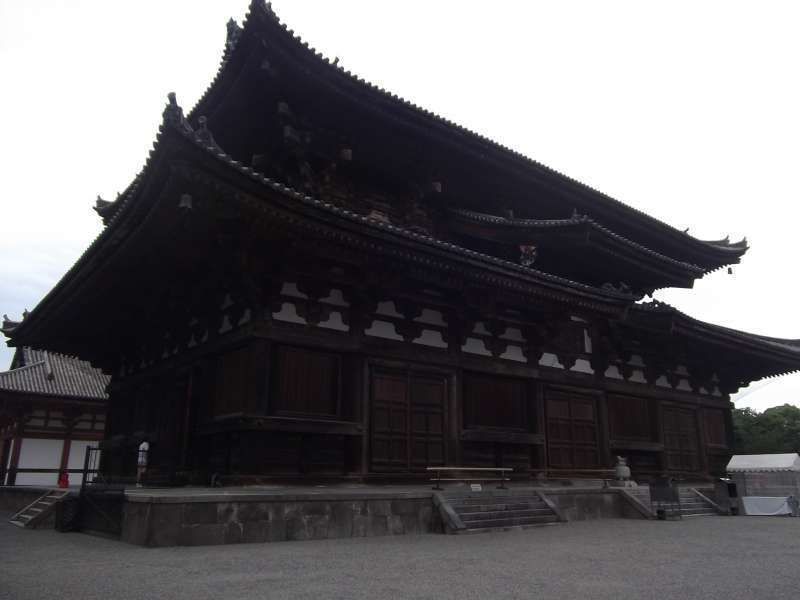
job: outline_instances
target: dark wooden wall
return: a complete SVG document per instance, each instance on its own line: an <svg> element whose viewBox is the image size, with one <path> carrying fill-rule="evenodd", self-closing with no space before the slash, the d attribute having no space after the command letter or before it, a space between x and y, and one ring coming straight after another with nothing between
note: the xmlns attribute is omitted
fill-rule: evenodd
<svg viewBox="0 0 800 600"><path fill-rule="evenodd" d="M155 465L163 463L192 473L201 480L215 473L235 477L289 476L424 477L425 467L434 465L511 466L519 476L601 476L598 470L612 468L617 454L627 457L636 477L644 478L666 471L693 478L718 471L728 453L729 426L724 408L700 407L667 395L608 392L598 388L549 382L544 379L385 358L360 353L255 338L238 342L196 361L191 367L136 378L115 390L109 424L110 437L151 440Z"/></svg>

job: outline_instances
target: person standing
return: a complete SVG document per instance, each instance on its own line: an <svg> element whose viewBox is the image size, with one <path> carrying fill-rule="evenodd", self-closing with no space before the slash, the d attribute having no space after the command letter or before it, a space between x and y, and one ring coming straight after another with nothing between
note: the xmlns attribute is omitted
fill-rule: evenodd
<svg viewBox="0 0 800 600"><path fill-rule="evenodd" d="M147 468L149 448L149 442L145 440L141 442L138 449L137 464L137 476L136 487L142 487L142 480L146 472Z"/></svg>

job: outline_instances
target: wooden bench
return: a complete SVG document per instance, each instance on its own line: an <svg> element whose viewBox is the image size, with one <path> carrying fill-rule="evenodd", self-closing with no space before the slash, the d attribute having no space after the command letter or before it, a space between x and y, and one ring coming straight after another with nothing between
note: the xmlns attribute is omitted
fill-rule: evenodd
<svg viewBox="0 0 800 600"><path fill-rule="evenodd" d="M474 467L442 467L427 467L427 472L435 472L437 476L429 479L437 484L431 489L441 490L440 482L445 481L474 482L486 483L487 482L501 482L497 489L507 489L504 482L511 481L507 474L513 471L513 468L496 468ZM442 477L442 473L449 474L463 473L461 472L471 473L497 474L498 476L492 477L488 476Z"/></svg>

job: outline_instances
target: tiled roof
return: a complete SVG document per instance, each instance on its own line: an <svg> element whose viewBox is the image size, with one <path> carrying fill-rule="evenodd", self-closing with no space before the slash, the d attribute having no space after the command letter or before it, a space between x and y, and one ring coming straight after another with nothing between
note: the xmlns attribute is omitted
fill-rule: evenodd
<svg viewBox="0 0 800 600"><path fill-rule="evenodd" d="M248 177L288 197L300 201L304 204L358 223L444 250L489 264L499 266L549 282L575 289L599 294L613 299L631 301L636 297L632 294L599 288L475 251L377 219L354 212L304 194L269 178L234 159L215 144L211 146L207 140L207 133L192 130L187 121L178 127L175 119L165 119L176 131L209 154ZM180 107L176 106L174 95L171 94L168 110L180 111Z"/></svg>
<svg viewBox="0 0 800 600"><path fill-rule="evenodd" d="M273 23L282 34L293 42L297 48L304 52L323 69L372 92L406 110L478 143L491 150L498 151L508 159L516 161L531 170L557 177L561 182L574 186L577 191L590 194L592 202L600 202L644 219L648 223L662 228L678 236L683 235L686 243L731 254L735 261L749 248L746 239L731 244L727 237L721 240L706 241L695 238L650 215L543 164L517 151L424 108L362 78L338 65L338 59L332 61L304 40L285 24L273 10L270 2L262 0L251 0L242 28L238 27L235 22L228 22L228 37L220 66L214 78L188 115L193 121L223 77L226 66L231 62L234 52L247 31L260 21Z"/></svg>
<svg viewBox="0 0 800 600"><path fill-rule="evenodd" d="M382 232L442 250L454 256L476 261L488 267L497 267L518 273L520 277L556 288L565 288L568 292L593 296L607 302L621 304L633 301L637 297L628 292L598 288L484 254L357 213L308 196L269 178L229 156L218 145L209 143L209 133L200 128L194 130L186 119L176 101L174 93L169 93L169 103L164 111L162 124L145 164L127 188L112 204L114 210L110 213L105 227L56 285L46 295L33 310L30 319L23 320L10 336L22 333L21 342L32 321L36 321L62 290L77 276L81 269L100 248L112 237L116 226L135 204L134 200L158 153L164 133L168 130L176 133L228 167L234 169L242 175L302 204Z"/></svg>
<svg viewBox="0 0 800 600"><path fill-rule="evenodd" d="M666 315L685 327L708 333L714 334L769 349L778 351L789 357L800 360L800 339L786 339L764 336L709 323L696 319L684 313L672 306L664 302L654 301L638 303L631 306L631 310L636 312Z"/></svg>
<svg viewBox="0 0 800 600"><path fill-rule="evenodd" d="M659 260L679 267L698 276L707 271L701 267L687 262L676 260L648 248L614 232L586 215L576 215L568 219L520 219L500 217L463 209L450 210L457 216L471 221L512 228L545 229L585 225L622 244Z"/></svg>
<svg viewBox="0 0 800 600"><path fill-rule="evenodd" d="M28 393L42 395L99 399L106 399L107 395L105 390L110 378L86 362L74 357L24 347L21 349L23 366L0 373L0 392L5 391Z"/></svg>

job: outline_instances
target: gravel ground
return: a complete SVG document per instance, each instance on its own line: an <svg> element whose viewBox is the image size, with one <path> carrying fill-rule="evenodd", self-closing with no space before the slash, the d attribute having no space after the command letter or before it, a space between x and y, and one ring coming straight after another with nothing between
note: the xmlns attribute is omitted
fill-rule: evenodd
<svg viewBox="0 0 800 600"><path fill-rule="evenodd" d="M772 599L797 597L800 586L800 518L710 517L678 522L655 522L631 520L600 520L511 532L458 536L428 535L206 547L147 549L84 534L59 534L52 530L26 531L7 524L7 516L0 523L0 598L19 600L54 598L90 600L165 599L361 599L450 599L540 598L545 597L603 599Z"/></svg>

